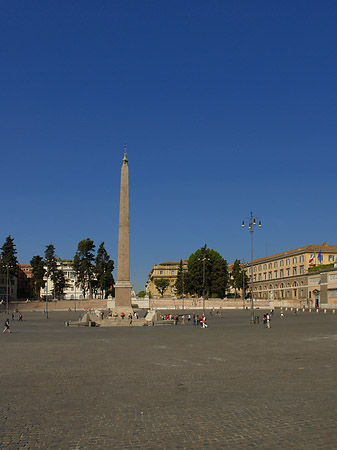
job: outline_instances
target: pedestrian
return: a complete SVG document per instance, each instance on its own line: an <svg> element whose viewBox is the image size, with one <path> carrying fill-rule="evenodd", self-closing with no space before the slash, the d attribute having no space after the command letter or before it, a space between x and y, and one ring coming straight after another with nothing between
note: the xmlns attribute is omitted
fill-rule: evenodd
<svg viewBox="0 0 337 450"><path fill-rule="evenodd" d="M281 318L285 317L284 316L283 310L281 310L280 315Z"/></svg>
<svg viewBox="0 0 337 450"><path fill-rule="evenodd" d="M266 314L264 314L263 319L263 328L266 328L267 326L267 318Z"/></svg>
<svg viewBox="0 0 337 450"><path fill-rule="evenodd" d="M9 318L7 318L4 324L3 334L4 333L7 331L9 333L11 333L10 329L10 325Z"/></svg>
<svg viewBox="0 0 337 450"><path fill-rule="evenodd" d="M14 313L12 312L11 318L12 316L12 321L16 320L15 319Z"/></svg>
<svg viewBox="0 0 337 450"><path fill-rule="evenodd" d="M193 325L196 326L197 325L197 321L196 316L193 312Z"/></svg>
<svg viewBox="0 0 337 450"><path fill-rule="evenodd" d="M179 317L177 313L175 316L175 325L177 325L179 320Z"/></svg>
<svg viewBox="0 0 337 450"><path fill-rule="evenodd" d="M121 314L121 318L124 319L125 318L125 314L123 311Z"/></svg>
<svg viewBox="0 0 337 450"><path fill-rule="evenodd" d="M202 328L206 328L208 327L206 317L203 313L201 323L202 324Z"/></svg>
<svg viewBox="0 0 337 450"><path fill-rule="evenodd" d="M266 315L266 318L267 328L270 328L270 316L268 312Z"/></svg>
<svg viewBox="0 0 337 450"><path fill-rule="evenodd" d="M132 323L132 313L130 313L128 317L130 322L130 326Z"/></svg>
<svg viewBox="0 0 337 450"><path fill-rule="evenodd" d="M21 313L19 315L18 321L22 321L21 322L23 321L23 317Z"/></svg>
<svg viewBox="0 0 337 450"><path fill-rule="evenodd" d="M181 325L185 325L185 317L186 316L182 315L182 320Z"/></svg>
<svg viewBox="0 0 337 450"><path fill-rule="evenodd" d="M188 314L187 317L188 322L192 321L191 320L191 316L192 315Z"/></svg>

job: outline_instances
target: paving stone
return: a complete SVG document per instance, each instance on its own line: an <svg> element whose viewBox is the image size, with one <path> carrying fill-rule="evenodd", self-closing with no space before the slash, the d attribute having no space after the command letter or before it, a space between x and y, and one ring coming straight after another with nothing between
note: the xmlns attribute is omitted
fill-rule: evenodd
<svg viewBox="0 0 337 450"><path fill-rule="evenodd" d="M250 324L250 311L225 311L222 318L208 317L209 328L205 330L189 324L184 327L119 328L64 328L64 321L78 318L72 313L50 313L49 321L37 313L25 313L23 323L13 322L11 335L3 335L0 347L1 364L0 450L66 448L77 450L93 448L121 450L134 449L179 450L270 449L336 449L335 402L337 387L336 372L337 316L332 314L286 313L284 319L274 317L271 330Z"/></svg>

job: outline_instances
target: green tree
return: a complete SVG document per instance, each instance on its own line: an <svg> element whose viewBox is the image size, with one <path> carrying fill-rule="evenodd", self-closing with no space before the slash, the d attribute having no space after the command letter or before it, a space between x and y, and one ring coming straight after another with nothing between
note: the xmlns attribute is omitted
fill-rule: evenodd
<svg viewBox="0 0 337 450"><path fill-rule="evenodd" d="M242 270L241 264L239 260L236 259L233 264L233 266L231 274L231 283L232 287L235 289L235 298L238 290L242 289L245 285L247 288L249 279L247 275L245 270ZM244 292L243 295L245 294Z"/></svg>
<svg viewBox="0 0 337 450"><path fill-rule="evenodd" d="M0 272L6 275L6 286L8 286L8 290L6 290L6 294L8 297L8 301L10 301L11 294L12 290L13 277L17 277L18 269L18 264L16 256L17 253L13 238L9 235L6 239L1 249Z"/></svg>
<svg viewBox="0 0 337 450"><path fill-rule="evenodd" d="M18 268L18 263L16 255L17 254L16 247L14 243L14 239L9 235L6 239L1 249L1 273L7 273L8 268L8 273L10 277L17 276Z"/></svg>
<svg viewBox="0 0 337 450"><path fill-rule="evenodd" d="M107 298L108 293L112 292L113 296L114 288L114 278L112 273L114 268L114 261L110 259L110 257L107 252L104 246L104 242L102 242L97 250L97 254L95 262L95 272L97 279L98 287L101 291L103 297Z"/></svg>
<svg viewBox="0 0 337 450"><path fill-rule="evenodd" d="M36 255L31 259L30 264L32 267L32 276L31 281L33 284L33 288L35 296L36 294L37 299L40 299L40 291L45 287L45 283L44 278L46 271L44 267L44 261L42 257L38 255Z"/></svg>
<svg viewBox="0 0 337 450"><path fill-rule="evenodd" d="M156 287L156 288L161 295L162 298L163 296L165 291L170 284L170 283L169 279L161 278L160 279L156 279L155 278L154 283Z"/></svg>
<svg viewBox="0 0 337 450"><path fill-rule="evenodd" d="M54 273L53 277L54 291L54 296L57 298L62 299L64 295L64 290L67 284L67 282L65 278L64 273L62 269L57 269Z"/></svg>
<svg viewBox="0 0 337 450"><path fill-rule="evenodd" d="M228 272L227 263L218 252L212 249L207 249L206 245L189 256L188 264L188 273L185 281L187 290L191 294L196 294L202 297L204 290L207 297L218 297L222 298L226 295L226 291L228 286Z"/></svg>
<svg viewBox="0 0 337 450"><path fill-rule="evenodd" d="M138 292L137 297L140 298L144 298L146 294L146 291L142 290L143 291Z"/></svg>
<svg viewBox="0 0 337 450"><path fill-rule="evenodd" d="M55 298L56 294L55 285L57 282L58 278L58 274L57 261L55 253L55 248L53 244L50 244L46 246L45 253L45 260L46 272L46 276L52 280L54 287L53 292Z"/></svg>
<svg viewBox="0 0 337 450"><path fill-rule="evenodd" d="M177 277L175 285L176 291L177 296L181 296L180 297L184 296L185 292L185 274L182 260L180 260L179 266L178 268Z"/></svg>
<svg viewBox="0 0 337 450"><path fill-rule="evenodd" d="M78 245L77 251L74 257L73 266L76 273L77 279L77 285L81 287L84 297L86 296L86 292L89 291L89 297L92 298L92 282L94 279L95 266L94 263L95 259L94 255L95 245L92 239L87 238L87 239L80 241Z"/></svg>

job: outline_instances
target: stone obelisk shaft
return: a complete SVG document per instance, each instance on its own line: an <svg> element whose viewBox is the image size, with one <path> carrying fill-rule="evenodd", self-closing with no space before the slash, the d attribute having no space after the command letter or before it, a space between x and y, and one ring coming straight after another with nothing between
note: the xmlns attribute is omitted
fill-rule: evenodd
<svg viewBox="0 0 337 450"><path fill-rule="evenodd" d="M126 155L126 151L125 149L121 173L120 202L119 228L118 255L117 280L115 286L115 305L116 309L124 308L126 310L131 307L131 290L132 286L130 282L129 257L129 186L128 161Z"/></svg>

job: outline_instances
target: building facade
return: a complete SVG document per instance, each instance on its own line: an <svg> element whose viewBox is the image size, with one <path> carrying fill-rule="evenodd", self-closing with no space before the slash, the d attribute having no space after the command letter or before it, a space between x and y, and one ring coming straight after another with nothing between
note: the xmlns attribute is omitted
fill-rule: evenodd
<svg viewBox="0 0 337 450"><path fill-rule="evenodd" d="M64 290L63 300L80 299L89 299L89 292L87 292L85 297L83 296L83 292L81 288L77 285L77 280L76 273L73 267L72 262L67 260L57 261L57 268L63 271L66 282L66 286ZM46 277L44 279L46 283L44 288L41 288L40 295L42 299L53 299L54 297L53 291L54 287L52 280ZM100 299L101 297L101 292L98 292L95 298Z"/></svg>
<svg viewBox="0 0 337 450"><path fill-rule="evenodd" d="M335 293L335 287L334 278L336 270L335 265L337 265L337 246L329 246L326 242L321 245L312 245L259 259L247 264L246 269L250 278L253 277L253 293L255 299L267 299L270 301L274 301L276 305L287 305L295 302L300 306L304 305L310 307L320 306L323 303L332 303ZM326 286L326 292L322 289L322 285ZM251 281L249 287L251 290Z"/></svg>
<svg viewBox="0 0 337 450"><path fill-rule="evenodd" d="M151 271L149 275L148 280L146 284L146 293L154 298L158 298L161 296L157 289L155 285L155 280L160 279L169 279L169 285L166 289L163 296L167 298L176 298L176 289L175 284L176 284L179 266L180 262L166 262L154 266ZM187 260L183 260L183 271L187 273Z"/></svg>

